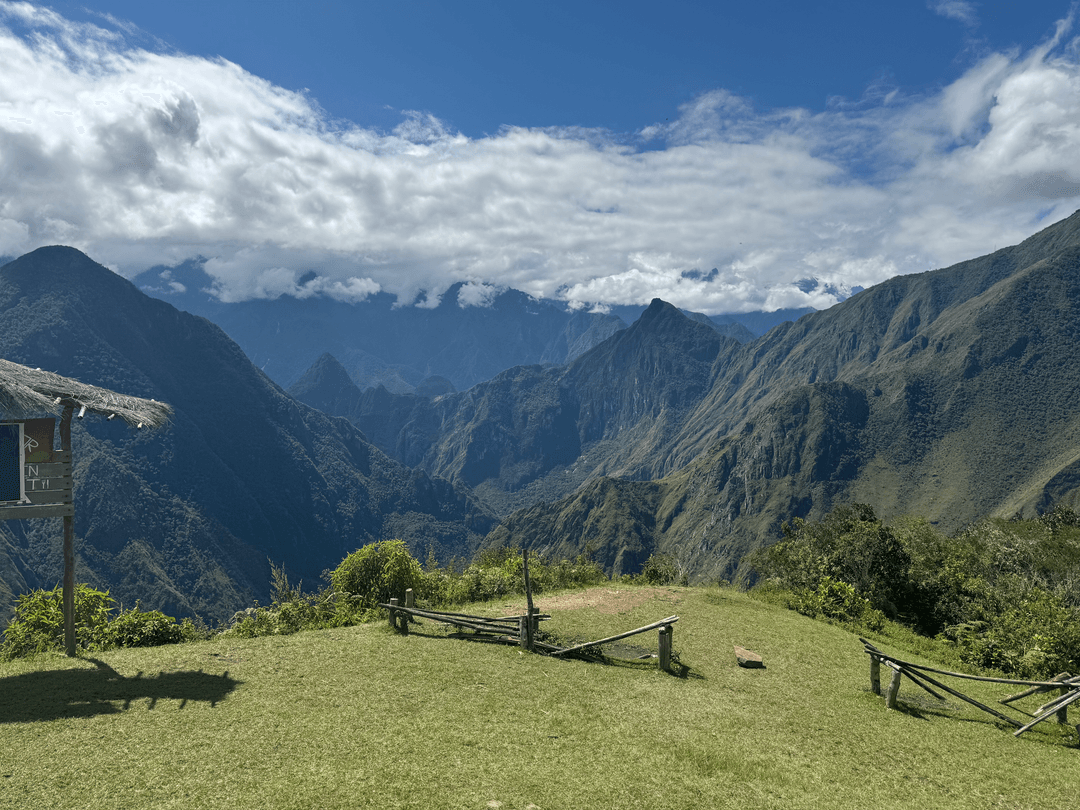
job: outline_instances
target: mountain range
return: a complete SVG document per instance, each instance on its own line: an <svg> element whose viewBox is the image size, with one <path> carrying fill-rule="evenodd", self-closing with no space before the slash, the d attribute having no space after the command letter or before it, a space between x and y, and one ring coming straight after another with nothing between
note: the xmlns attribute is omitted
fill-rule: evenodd
<svg viewBox="0 0 1080 810"><path fill-rule="evenodd" d="M267 594L268 559L309 580L367 540L401 535L418 554L469 556L479 547L510 543L565 557L588 550L614 574L635 571L654 551L670 554L691 579L736 578L745 552L779 537L784 520L820 517L840 503L867 502L883 517L919 514L949 532L988 515L1031 515L1058 503L1080 504L1080 211L1017 245L943 269L892 279L753 338L655 299L632 324L560 311L510 291L500 312L460 306L449 292L437 307L404 316L417 340L410 350L359 340L363 330L327 338L360 310L320 298L252 303L246 324L305 346L289 362L288 393L252 362L225 329L153 298L71 248L44 248L0 267L0 356L119 391L169 402L177 411L171 429L147 434L90 419L76 427L76 525L82 570L127 601L216 618ZM0 524L0 597L55 581L59 567L56 530L47 520ZM342 362L335 352L368 352L379 369L395 368L406 385L394 389ZM443 327L445 356L430 361ZM285 363L273 353L261 365ZM497 368L523 355L529 362Z"/></svg>
<svg viewBox="0 0 1080 810"><path fill-rule="evenodd" d="M486 290L478 297L473 287L460 282L452 285L429 305L400 304L390 293L376 293L360 301L343 301L305 291L318 285L314 272L300 279L300 294L225 304L208 293L214 282L198 262L188 262L176 267L148 269L133 280L143 291L177 307L205 317L222 327L263 371L282 387L293 386L323 353L333 354L361 390L382 386L394 394L412 393L432 376L443 387L448 380L455 390L464 390L516 365L566 364L628 324L620 315L636 320L642 308L619 307L618 314L570 310L564 303L535 298L514 289ZM776 324L796 311L717 316L715 320L696 312L690 316L743 343L758 336L740 321L761 327L763 316Z"/></svg>
<svg viewBox="0 0 1080 810"><path fill-rule="evenodd" d="M531 546L562 557L592 548L614 572L631 570L656 549L674 555L685 572L701 576L732 577L745 551L779 536L781 523L794 517L819 518L840 502L867 501L884 516L919 513L948 532L987 515L1033 514L1057 502L1076 503L1080 489L1080 370L1076 306L1080 300L1080 218L1078 213L1017 245L949 268L891 279L828 309L779 326L750 343L724 338L660 300L653 301L637 322L562 367L517 367L463 392L429 398L356 391L330 357L323 357L291 390L295 397L352 421L384 451L404 462L469 487L505 519L486 542Z"/></svg>
<svg viewBox="0 0 1080 810"><path fill-rule="evenodd" d="M316 584L321 572L364 543L389 536L402 537L421 555L430 548L440 557L467 556L495 522L468 492L387 458L345 420L331 418L288 397L214 324L145 295L128 282L72 248L48 246L0 267L0 356L124 393L170 403L176 412L172 424L163 430L134 432L114 422L87 418L73 429L77 551L80 579L111 588L113 595L129 605L140 599L145 607L219 620L269 594L269 562L283 566L294 578ZM0 524L0 598L38 587L51 587L60 577L58 520L10 520Z"/></svg>
<svg viewBox="0 0 1080 810"><path fill-rule="evenodd" d="M798 516L816 520L840 503L867 502L882 516L921 515L949 532L986 516L1033 515L1057 503L1080 504L1080 211L1017 245L941 270L893 278L828 309L777 327L756 341L719 352L710 369L706 394L684 409L677 428L647 442L653 459L644 470L667 471L647 488L626 479L597 482L554 503L536 505L505 520L487 542L523 544L562 554L589 545L613 561L622 547L673 554L684 571L700 576L732 577L747 549L778 539L782 522ZM636 515L633 533L587 519L600 493L616 512ZM582 526L578 533L562 533L557 526Z"/></svg>

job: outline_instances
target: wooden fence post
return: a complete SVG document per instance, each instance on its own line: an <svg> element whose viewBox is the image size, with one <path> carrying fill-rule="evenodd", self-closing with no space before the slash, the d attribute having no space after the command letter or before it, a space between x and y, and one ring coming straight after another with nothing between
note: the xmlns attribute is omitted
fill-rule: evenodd
<svg viewBox="0 0 1080 810"><path fill-rule="evenodd" d="M895 709L897 705L897 697L902 676L901 668L896 667L893 671L893 675L886 697L886 709Z"/></svg>
<svg viewBox="0 0 1080 810"><path fill-rule="evenodd" d="M399 600L396 598L391 598L389 601L390 606L389 611L389 624L392 629L397 629L396 614L396 609Z"/></svg>
<svg viewBox="0 0 1080 810"><path fill-rule="evenodd" d="M659 653L658 666L660 670L666 672L670 671L670 665L672 641L673 629L672 625L666 625L659 628Z"/></svg>
<svg viewBox="0 0 1080 810"><path fill-rule="evenodd" d="M1068 709L1066 705L1057 711L1056 718L1058 723L1064 725L1068 725ZM1059 691L1060 696L1065 696L1071 691L1069 687L1061 687Z"/></svg>
<svg viewBox="0 0 1080 810"><path fill-rule="evenodd" d="M528 561L528 550L523 548L523 572L526 600L527 598L527 611L525 621L523 627L525 634L524 648L532 653L534 647L533 640L535 631L533 617L535 611L531 591L531 584Z"/></svg>
<svg viewBox="0 0 1080 810"><path fill-rule="evenodd" d="M523 614L518 618L519 626L519 647L526 650L529 650L529 642L530 616L527 614Z"/></svg>
<svg viewBox="0 0 1080 810"><path fill-rule="evenodd" d="M874 695L881 696L880 669L880 659L876 656L870 655L870 680L871 690Z"/></svg>
<svg viewBox="0 0 1080 810"><path fill-rule="evenodd" d="M403 612L399 614L398 624L400 632L407 635L410 631L410 624L411 614ZM414 594L412 588L406 590L405 595L405 607L410 608L414 607Z"/></svg>
<svg viewBox="0 0 1080 810"><path fill-rule="evenodd" d="M75 581L75 567L73 515L66 515L62 518L63 532L63 557L64 561L62 595L64 626L65 652L68 657L74 657L76 652L75 607L74 603ZM64 406L60 426L61 450L70 457L72 447L71 440L71 421L74 408L69 404Z"/></svg>

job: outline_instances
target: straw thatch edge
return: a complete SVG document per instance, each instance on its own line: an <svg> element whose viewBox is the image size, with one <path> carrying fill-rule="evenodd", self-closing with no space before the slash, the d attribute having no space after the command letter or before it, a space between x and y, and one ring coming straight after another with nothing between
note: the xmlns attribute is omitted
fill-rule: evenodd
<svg viewBox="0 0 1080 810"><path fill-rule="evenodd" d="M0 359L0 411L9 418L19 419L47 413L59 414L65 406L72 406L81 416L83 410L110 418L119 417L132 427L158 428L167 425L174 410L168 405L154 400L122 395L107 389L82 383L70 378Z"/></svg>

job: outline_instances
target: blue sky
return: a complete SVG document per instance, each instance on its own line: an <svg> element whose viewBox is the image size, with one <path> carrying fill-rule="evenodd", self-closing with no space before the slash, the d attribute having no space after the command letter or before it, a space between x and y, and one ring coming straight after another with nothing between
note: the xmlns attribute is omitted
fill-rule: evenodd
<svg viewBox="0 0 1080 810"><path fill-rule="evenodd" d="M953 263L1013 243L1080 208L1080 67L1072 5L1056 2L999 3L934 0L928 3L446 2L11 3L0 4L0 222L0 255L15 255L42 244L71 243L126 276L201 255L222 299L324 294L353 300L380 289L429 305L455 280L469 281L461 303L481 303L503 285L587 307L647 302L655 295L696 311L723 312L833 303L832 292Z"/></svg>
<svg viewBox="0 0 1080 810"><path fill-rule="evenodd" d="M1029 48L1052 33L1054 22L1069 11L1064 3L954 4L952 17L921 3L823 2L569 2L519 3L502 0L401 0L397 2L265 2L196 0L179 3L138 2L57 3L51 6L72 19L101 22L100 13L131 23L183 53L207 57L221 56L286 89L306 89L332 115L366 126L395 127L403 109L424 110L473 138L496 133L504 125L528 127L600 127L627 134L677 115L679 106L718 87L748 98L761 108L798 107L823 111L834 96L857 101L870 86L883 83L916 92L930 90L956 79L980 55L993 49Z"/></svg>

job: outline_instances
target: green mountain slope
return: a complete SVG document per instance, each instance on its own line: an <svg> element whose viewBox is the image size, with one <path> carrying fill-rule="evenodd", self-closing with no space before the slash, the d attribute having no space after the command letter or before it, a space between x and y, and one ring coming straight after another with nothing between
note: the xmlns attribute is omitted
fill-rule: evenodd
<svg viewBox="0 0 1080 810"><path fill-rule="evenodd" d="M567 495L586 481L606 473L647 479L663 471L663 454L659 452L709 390L711 371L720 354L737 350L739 341L722 335L713 327L689 318L670 305L657 299L631 327L619 332L565 366L518 366L466 391L431 398L392 394L380 388L359 393L333 359L322 358L290 392L311 406L351 419L376 445L399 460L473 489L503 515L515 508Z"/></svg>
<svg viewBox="0 0 1080 810"><path fill-rule="evenodd" d="M676 556L683 570L705 576L731 576L745 550L778 538L780 522L796 516L819 518L840 502L867 501L882 515L923 514L949 531L985 515L1031 514L1055 502L1080 503L1080 217L1079 213L1018 245L947 269L889 280L830 309L782 326L743 348L717 354L708 390L675 432L647 448L668 475L657 482L660 493L634 506L638 483L613 480L621 510L648 514L636 530L625 534L626 547L637 549L643 537L652 536L656 549ZM489 540L543 547L551 540L541 527L562 524L592 526L575 513L599 507L570 498L512 516ZM619 545L609 534L582 531L577 547Z"/></svg>

